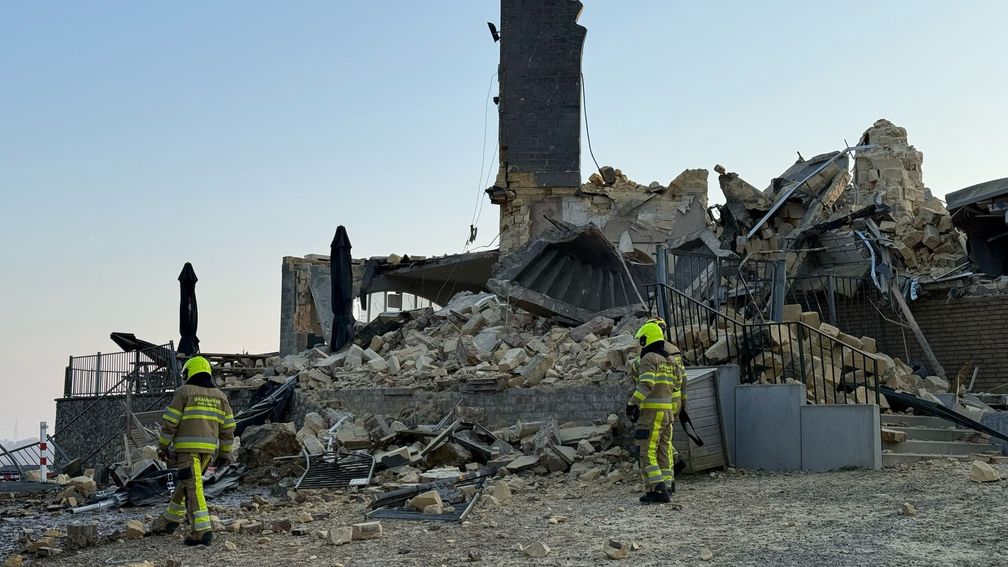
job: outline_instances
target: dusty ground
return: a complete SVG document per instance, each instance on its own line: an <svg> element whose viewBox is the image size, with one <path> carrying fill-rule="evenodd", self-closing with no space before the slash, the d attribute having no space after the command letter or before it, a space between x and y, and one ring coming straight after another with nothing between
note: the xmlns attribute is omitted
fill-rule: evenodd
<svg viewBox="0 0 1008 567"><path fill-rule="evenodd" d="M383 538L331 547L312 535L296 537L288 533L255 536L220 533L211 548L185 548L177 538L153 537L104 545L43 560L36 564L73 566L118 565L145 560L163 566L167 558L180 559L183 565L213 565L217 566L314 564L323 565L589 565L607 562L601 548L609 537L640 544L625 562L637 565L809 565L835 567L862 565L924 565L991 566L1008 565L1008 482L978 485L967 480L969 463L938 461L898 470L837 472L821 474L722 473L682 478L675 500L683 509L668 506L644 507L636 502L637 493L629 483L593 487L553 478L525 477L526 488L516 490L511 502L496 509L476 509L464 525L384 520ZM363 498L340 496L332 502L268 507L248 514L252 518L294 518L300 510L332 511L332 518L308 524L312 531L362 521ZM553 551L544 559L529 558L516 545L544 541ZM901 503L910 502L919 510L915 517L900 514ZM239 516L239 510L224 507L217 512L222 518ZM710 549L715 557L707 563L699 559L702 546ZM224 541L237 543L237 551L226 550ZM566 516L567 520L552 524L549 517Z"/></svg>

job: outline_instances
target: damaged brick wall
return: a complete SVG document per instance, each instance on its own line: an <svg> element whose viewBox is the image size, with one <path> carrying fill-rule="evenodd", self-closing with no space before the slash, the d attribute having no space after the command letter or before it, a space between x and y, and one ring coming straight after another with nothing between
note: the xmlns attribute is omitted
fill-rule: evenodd
<svg viewBox="0 0 1008 567"><path fill-rule="evenodd" d="M523 173L532 175L521 180L521 184L530 183L538 187L577 187L581 181L580 162L581 71L582 50L586 29L576 23L583 6L577 0L501 0L501 17L500 63L498 73L500 93L499 105L500 161L502 174Z"/></svg>
<svg viewBox="0 0 1008 567"><path fill-rule="evenodd" d="M1008 294L975 297L968 296L950 300L943 298L917 300L909 304L916 319L936 356L952 380L963 365L969 363L980 367L973 392L983 392L1008 381ZM910 362L927 361L915 339L912 331L887 322L882 322L879 346L885 345L889 355L904 358L908 349ZM877 332L865 317L846 314L838 308L838 318L844 331L853 334L875 336ZM886 314L890 319L898 320L894 314Z"/></svg>
<svg viewBox="0 0 1008 567"><path fill-rule="evenodd" d="M56 400L55 440L58 445L70 458L85 458L97 449L102 449L81 463L86 467L98 464L106 465L122 460L124 447L122 433L125 427L125 396L115 396L99 400L92 398L61 398ZM137 394L131 397L135 412L160 411L171 401L172 392L160 394ZM236 413L250 406L255 389L225 389L230 403ZM104 447L99 446L113 435L117 437ZM75 419L81 412L87 412L83 417Z"/></svg>
<svg viewBox="0 0 1008 567"><path fill-rule="evenodd" d="M284 257L282 267L280 327L280 355L300 352L325 339L318 317L310 289L309 276L310 265L314 261L296 257Z"/></svg>
<svg viewBox="0 0 1008 567"><path fill-rule="evenodd" d="M576 23L583 6L577 0L501 0L500 64L498 70L499 92L499 170L495 186L502 189L490 195L492 202L500 206L500 250L507 251L519 247L537 233L536 223L545 222L530 206L544 198L562 194L573 194L581 183L580 162L581 73L582 48L587 29Z"/></svg>

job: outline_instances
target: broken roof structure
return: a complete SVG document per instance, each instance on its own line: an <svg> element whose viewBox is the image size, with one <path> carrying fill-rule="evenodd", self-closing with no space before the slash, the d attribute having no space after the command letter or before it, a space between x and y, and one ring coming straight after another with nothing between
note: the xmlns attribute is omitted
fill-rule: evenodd
<svg viewBox="0 0 1008 567"><path fill-rule="evenodd" d="M972 186L947 194L947 205L950 212L952 223L967 234L967 247L970 256L986 274L997 276L1008 274L1008 178L1001 178Z"/></svg>

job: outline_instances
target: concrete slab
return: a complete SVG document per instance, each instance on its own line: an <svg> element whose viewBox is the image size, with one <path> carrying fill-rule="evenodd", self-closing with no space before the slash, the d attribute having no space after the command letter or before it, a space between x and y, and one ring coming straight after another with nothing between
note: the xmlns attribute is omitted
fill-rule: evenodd
<svg viewBox="0 0 1008 567"><path fill-rule="evenodd" d="M882 446L880 434L880 422L878 405L806 405L801 407L801 469L808 471L827 471L850 467L877 469L882 467Z"/></svg>
<svg viewBox="0 0 1008 567"><path fill-rule="evenodd" d="M802 464L801 409L805 400L805 387L799 384L765 385L739 385L735 389L735 442L736 466L747 469L778 471L800 470ZM876 437L880 436L876 428Z"/></svg>

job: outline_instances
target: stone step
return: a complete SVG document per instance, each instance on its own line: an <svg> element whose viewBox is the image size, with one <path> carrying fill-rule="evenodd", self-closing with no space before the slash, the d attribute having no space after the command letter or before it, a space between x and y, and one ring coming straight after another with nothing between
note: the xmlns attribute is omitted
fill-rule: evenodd
<svg viewBox="0 0 1008 567"><path fill-rule="evenodd" d="M892 425L885 425L886 429L889 429L904 432L907 436L907 441L963 441L973 436L974 432L970 430L940 427L911 427Z"/></svg>
<svg viewBox="0 0 1008 567"><path fill-rule="evenodd" d="M917 453L895 453L888 451L883 451L882 460L883 467L895 466L903 464L908 464L922 461L942 459L949 459L948 455L919 454ZM968 456L956 456L955 458L965 461L973 458Z"/></svg>
<svg viewBox="0 0 1008 567"><path fill-rule="evenodd" d="M894 453L927 454L941 456L966 456L980 453L999 452L999 447L991 444L971 443L960 441L937 441L909 440L901 443L884 443L883 448Z"/></svg>
<svg viewBox="0 0 1008 567"><path fill-rule="evenodd" d="M898 414L894 414L888 415L884 414L880 416L882 426L889 426L918 427L943 428L955 428L956 424L938 417Z"/></svg>

